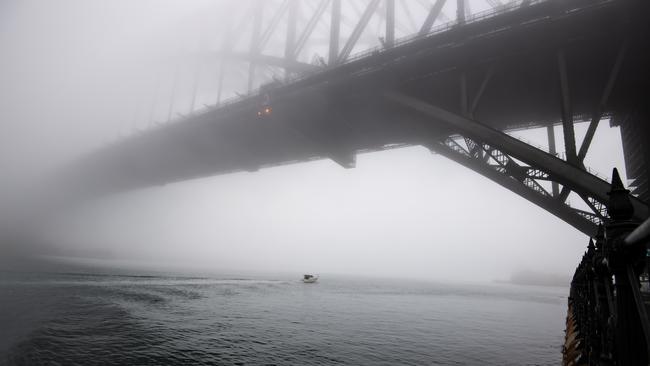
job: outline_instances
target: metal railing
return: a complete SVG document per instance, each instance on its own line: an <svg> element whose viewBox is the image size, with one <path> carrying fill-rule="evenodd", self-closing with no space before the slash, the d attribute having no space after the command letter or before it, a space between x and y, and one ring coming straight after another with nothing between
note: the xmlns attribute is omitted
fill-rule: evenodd
<svg viewBox="0 0 650 366"><path fill-rule="evenodd" d="M380 46L376 46L353 54L344 61L333 66L324 68L295 75L285 79L269 90L281 88L329 71L334 68L349 64L414 42L450 31L466 25L475 23L511 12L522 7L525 0L514 0L504 5L469 15L465 19L462 23L454 20L432 27L427 33L421 34L417 33L395 39L393 47L387 48ZM243 94L239 94L226 99L212 105L204 104L205 107L198 109L187 114L181 114L165 122L153 121L148 129L150 130L159 129L204 115L218 109L225 109L235 104L249 100L259 96L262 86ZM550 1L551 0L528 0L528 6L532 6ZM134 134L123 137L125 139L130 137ZM603 0L605 2L612 0ZM599 177L601 175L593 174Z"/></svg>
<svg viewBox="0 0 650 366"><path fill-rule="evenodd" d="M466 17L463 23L454 20L432 27L427 33L421 34L417 33L402 37L396 39L392 48L386 48L382 46L377 46L358 52L354 53L343 62L336 64L335 67L346 65L367 57L371 57L385 51L452 30L460 26L474 23L500 15L516 10L522 6L523 0L516 0L502 6L472 14ZM260 95L261 86L243 95L236 95L219 102L212 105L205 105L205 107L177 117L173 118L166 122L154 122L151 128L161 128L169 124L176 123L206 114L216 109L220 109ZM332 69L330 68L325 68L318 70L304 73L290 77L276 87L278 88L297 82ZM530 0L529 6L549 1L550 0Z"/></svg>

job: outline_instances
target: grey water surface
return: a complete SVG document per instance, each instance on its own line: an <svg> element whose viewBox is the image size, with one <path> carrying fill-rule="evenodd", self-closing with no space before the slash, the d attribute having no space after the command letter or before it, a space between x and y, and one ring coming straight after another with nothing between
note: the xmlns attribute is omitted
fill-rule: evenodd
<svg viewBox="0 0 650 366"><path fill-rule="evenodd" d="M78 274L32 274L0 273L0 364L11 365L394 365L559 365L566 310L567 288L520 286L505 284L470 285L444 284L402 280L365 279L322 276L317 284L303 284L296 278L266 279Z"/></svg>

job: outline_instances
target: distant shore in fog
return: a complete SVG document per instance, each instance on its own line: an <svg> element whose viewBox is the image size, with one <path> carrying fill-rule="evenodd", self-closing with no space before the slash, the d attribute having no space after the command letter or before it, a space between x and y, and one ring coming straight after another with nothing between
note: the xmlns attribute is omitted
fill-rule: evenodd
<svg viewBox="0 0 650 366"><path fill-rule="evenodd" d="M571 279L569 275L546 273L538 272L527 270L523 270L519 271L513 272L509 280L494 280L498 283L506 283L518 285L545 286L554 286L565 287L570 285Z"/></svg>

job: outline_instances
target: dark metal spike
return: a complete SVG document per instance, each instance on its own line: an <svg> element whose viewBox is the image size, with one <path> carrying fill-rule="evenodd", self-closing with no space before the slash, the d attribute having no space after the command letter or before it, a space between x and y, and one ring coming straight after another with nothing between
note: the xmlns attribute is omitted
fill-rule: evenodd
<svg viewBox="0 0 650 366"><path fill-rule="evenodd" d="M609 216L614 220L628 220L632 218L634 213L634 209L630 200L629 194L629 190L625 189L617 169L613 168L611 189L608 193L609 197L608 212Z"/></svg>

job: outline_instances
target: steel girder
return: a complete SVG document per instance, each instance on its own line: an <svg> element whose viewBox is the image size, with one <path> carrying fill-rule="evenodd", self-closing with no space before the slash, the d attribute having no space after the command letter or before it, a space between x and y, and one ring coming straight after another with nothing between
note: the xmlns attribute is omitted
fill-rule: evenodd
<svg viewBox="0 0 650 366"><path fill-rule="evenodd" d="M217 59L256 63L257 64L281 68L293 72L299 73L316 71L322 67L298 61L294 59L263 54L257 54L253 55L243 52L235 52L227 50L218 52L214 52L206 56L213 57Z"/></svg>
<svg viewBox="0 0 650 366"><path fill-rule="evenodd" d="M437 0L435 4L431 8L424 22L419 31L419 35L425 35L429 32L435 21L441 13L442 9L446 2L446 0Z"/></svg>
<svg viewBox="0 0 650 366"><path fill-rule="evenodd" d="M598 224L607 219L607 206L610 184L588 172L524 142L469 118L458 115L402 93L388 92L384 97L393 102L419 112L424 118L432 119L443 124L457 134L442 140L434 140L427 144L428 148L477 172L516 193L562 219L587 235L592 236L596 234ZM582 198L591 211L581 210L571 206L560 195L555 195L544 188L539 181L550 181L561 185L568 191L573 191ZM636 219L642 220L648 217L648 207L639 199L631 197Z"/></svg>
<svg viewBox="0 0 650 366"><path fill-rule="evenodd" d="M403 95L395 95L401 104L422 112L422 118L428 121L432 117L450 126L456 135L446 140L431 139L427 146L441 154L478 172L558 216L589 236L594 233L595 224L606 217L606 206L609 184L584 171L579 164L571 165L553 156L474 121L473 116L481 97L494 73L494 67L490 66L473 98L469 98L467 87L467 75L461 75L464 90L462 101L462 117ZM295 58L312 33L316 24L331 5L332 20L330 25L332 60L338 55L340 12L341 0L322 0L294 46L290 41L285 52L285 58L262 55L260 46L263 42L253 40L250 44L255 45L249 52L236 55L227 47L222 53L229 57L243 58L254 64L271 64L297 72L302 69L320 68L304 63L297 62ZM579 162L583 158L608 98L625 53L625 46L623 45L611 73L589 128L591 132L585 140L577 157ZM565 55L558 54L557 62L565 108L566 122L571 119L571 104ZM585 202L591 212L577 209L564 202L570 191L577 193ZM353 165L353 158L348 158L348 152L341 148L342 153L328 153L334 160L346 167ZM252 24L259 39L268 38L282 16L272 18L272 27L268 27L267 37L261 36L262 24ZM363 19L357 24L356 31L346 42L352 48L369 19ZM378 5L373 0L366 9L367 17L375 15ZM562 192L545 188L541 181L549 181L555 186L562 184ZM300 133L314 143L324 145L318 138L309 134L309 129ZM636 200L637 213L640 217L647 216L647 209ZM319 76L321 80L332 75L327 71ZM294 39L297 34L287 35L287 40ZM255 170L244 163L244 170ZM328 145L318 149L327 153ZM252 8L251 15L262 10ZM339 66L345 68L353 69L355 65ZM383 54L390 56L392 49ZM223 65L219 80L223 78ZM283 14L285 10L275 13ZM173 112L170 106L169 115Z"/></svg>
<svg viewBox="0 0 650 366"><path fill-rule="evenodd" d="M357 42L376 10L381 0L372 0L367 6L360 19L355 27L352 32L343 48L339 53L337 63L343 63L348 58L350 54Z"/></svg>

